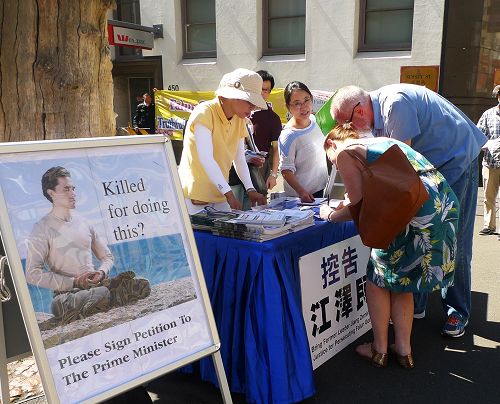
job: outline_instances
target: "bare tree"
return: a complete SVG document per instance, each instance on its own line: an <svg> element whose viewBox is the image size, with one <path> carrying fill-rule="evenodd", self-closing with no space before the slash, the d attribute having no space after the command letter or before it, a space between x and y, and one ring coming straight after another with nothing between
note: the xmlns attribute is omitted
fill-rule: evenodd
<svg viewBox="0 0 500 404"><path fill-rule="evenodd" d="M112 67L106 33L107 11L115 6L115 0L0 0L0 141L14 141L103 136L115 135L115 118L113 107Z"/></svg>

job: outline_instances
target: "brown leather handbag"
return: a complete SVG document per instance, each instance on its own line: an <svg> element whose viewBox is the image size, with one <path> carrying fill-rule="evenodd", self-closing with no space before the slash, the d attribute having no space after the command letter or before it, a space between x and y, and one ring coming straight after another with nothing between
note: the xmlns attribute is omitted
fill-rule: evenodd
<svg viewBox="0 0 500 404"><path fill-rule="evenodd" d="M376 160L370 164L356 152L352 150L344 149L348 154L358 160L362 165L362 198L357 204L349 206L351 215L355 223L363 243L367 246L375 248L386 249L399 233L404 230L407 225L429 197L428 193L418 174L398 145L395 144L388 149Z"/></svg>

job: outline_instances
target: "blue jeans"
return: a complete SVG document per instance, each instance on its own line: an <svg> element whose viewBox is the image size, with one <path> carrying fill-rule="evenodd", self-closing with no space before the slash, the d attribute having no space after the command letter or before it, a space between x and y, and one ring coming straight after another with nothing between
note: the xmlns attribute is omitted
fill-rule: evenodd
<svg viewBox="0 0 500 404"><path fill-rule="evenodd" d="M457 233L457 258L455 264L454 285L441 290L442 303L447 315L457 312L465 319L469 319L471 308L471 267L472 253L473 233L477 202L478 184L478 163L477 158L471 162L469 166L458 180L454 183L450 185L460 201L460 208L459 223ZM414 293L414 304L416 313L422 312L426 308L427 298L427 293Z"/></svg>

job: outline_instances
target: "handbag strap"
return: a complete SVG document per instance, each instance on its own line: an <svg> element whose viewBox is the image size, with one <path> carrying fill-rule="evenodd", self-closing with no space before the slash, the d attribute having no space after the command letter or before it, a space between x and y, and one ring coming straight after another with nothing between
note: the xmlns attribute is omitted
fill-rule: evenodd
<svg viewBox="0 0 500 404"><path fill-rule="evenodd" d="M248 124L245 125L248 133L248 136L246 137L247 143L249 149L255 152L259 152L259 149L258 149L254 140L253 134Z"/></svg>
<svg viewBox="0 0 500 404"><path fill-rule="evenodd" d="M349 150L348 148L344 148L343 152L344 151L347 152L350 156L356 159L361 163L365 170L371 171L368 165L367 160L361 157L357 152L353 150ZM352 143L351 145L348 146L352 146Z"/></svg>
<svg viewBox="0 0 500 404"><path fill-rule="evenodd" d="M344 151L345 151L351 156L355 158L362 164L365 169L366 170L371 172L366 159L364 159L360 156L358 152L345 148ZM430 168L415 170L418 176L419 175L420 175L428 173L434 173L438 171L435 167ZM348 146L356 145L357 144L352 144Z"/></svg>
<svg viewBox="0 0 500 404"><path fill-rule="evenodd" d="M363 166L367 167L367 161L364 159L360 157L358 153L352 150L344 149L345 153L346 152L352 157L356 158Z"/></svg>

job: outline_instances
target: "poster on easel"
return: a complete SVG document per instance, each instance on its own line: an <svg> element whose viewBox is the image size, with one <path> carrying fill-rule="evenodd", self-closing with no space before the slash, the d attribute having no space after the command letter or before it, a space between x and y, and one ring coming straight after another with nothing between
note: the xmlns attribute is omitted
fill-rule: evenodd
<svg viewBox="0 0 500 404"><path fill-rule="evenodd" d="M0 229L22 314L48 401L52 403L98 402L218 351L220 343L176 169L175 161L169 140L160 135L152 136L78 139L37 142L3 143L0 150Z"/></svg>

